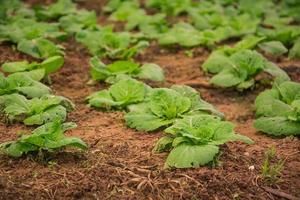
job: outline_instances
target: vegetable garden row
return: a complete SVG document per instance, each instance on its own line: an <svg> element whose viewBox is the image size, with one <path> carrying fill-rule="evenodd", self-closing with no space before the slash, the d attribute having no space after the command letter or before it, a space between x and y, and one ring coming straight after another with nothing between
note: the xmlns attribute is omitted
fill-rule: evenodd
<svg viewBox="0 0 300 200"><path fill-rule="evenodd" d="M279 140L287 136L298 136L300 132L300 83L293 82L286 72L269 59L287 56L291 60L300 59L300 2L293 0L280 1L266 0L254 2L250 0L205 0L201 1L183 0L148 0L142 3L137 0L109 0L102 10L108 17L109 25L99 25L96 12L78 8L76 4L70 0L59 0L51 4L30 6L18 0L4 1L0 4L0 42L12 44L19 51L31 57L36 61L19 60L4 63L1 68L0 81L0 111L6 124L21 123L33 129L30 134L22 134L16 141L8 141L0 144L0 153L17 158L30 154L34 155L63 150L67 146L87 151L89 145L78 137L67 137L64 132L76 128L76 123L68 121L68 114L74 110L76 105L66 97L54 95L51 88L52 81L51 76L64 66L64 47L60 45L63 41L71 40L85 47L90 54L90 80L88 85L96 85L100 82L109 85L108 88L93 93L86 97L86 104L100 112L112 112L116 110L124 112L124 123L130 128L150 134L162 130L165 134L153 146L154 153L169 152L165 162L165 168L195 168L214 162L220 152L220 146L228 142L239 141L250 145L255 142L247 136L236 133L234 124L226 119L225 115L212 105L203 99L197 90L189 86L175 84L169 88L153 87L151 83L166 81L164 69L155 63L140 63L135 58L143 53L153 42L164 48L184 48L187 55L193 57L193 48L201 46L210 50L211 54L200 67L210 79L209 83L214 87L235 90L241 93L253 91L260 85L273 88L260 92L255 101L255 120L253 125L256 130ZM117 23L122 23L121 29L113 26Z"/></svg>

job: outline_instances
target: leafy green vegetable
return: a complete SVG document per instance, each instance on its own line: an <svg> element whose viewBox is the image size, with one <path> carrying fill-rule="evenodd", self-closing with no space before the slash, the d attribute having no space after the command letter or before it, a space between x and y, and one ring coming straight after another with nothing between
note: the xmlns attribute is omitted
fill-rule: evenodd
<svg viewBox="0 0 300 200"><path fill-rule="evenodd" d="M300 84L293 82L287 81L280 84L274 86L271 90L267 90L261 93L257 98L255 102L256 112L257 118L254 123L254 127L260 131L275 136L279 136L300 135Z"/></svg>
<svg viewBox="0 0 300 200"><path fill-rule="evenodd" d="M48 6L40 6L35 8L36 12L36 17L37 15L38 19L43 20L56 19L62 16L69 14L76 13L76 5L71 1L73 0L59 0L55 3L51 4Z"/></svg>
<svg viewBox="0 0 300 200"><path fill-rule="evenodd" d="M114 83L119 80L123 78L133 77L138 78L151 80L156 81L164 81L164 75L163 71L158 65L150 63L143 64L140 68L140 65L131 61L117 61L111 64L107 65L106 65L100 61L97 57L93 57L90 62L91 68L91 75L94 80L101 81L105 81L110 83Z"/></svg>
<svg viewBox="0 0 300 200"><path fill-rule="evenodd" d="M176 24L168 31L162 34L158 37L159 41L159 44L163 45L167 45L178 44L184 47L192 47L200 45L209 46L216 45L214 44L230 38L243 36L243 35L255 33L258 23L255 19L251 21L248 15L243 15L238 18L231 19L229 24L225 26L221 26L214 29L197 30L196 28L189 24L181 22Z"/></svg>
<svg viewBox="0 0 300 200"><path fill-rule="evenodd" d="M65 33L61 32L59 29L58 24L52 23L37 22L36 20L32 19L17 18L10 21L6 24L2 25L0 25L0 40L5 41L10 41L14 43L18 43L22 41L23 40L31 40L39 38L55 38L59 39L64 37Z"/></svg>
<svg viewBox="0 0 300 200"><path fill-rule="evenodd" d="M154 89L150 92L145 102L134 106L129 107L130 112L125 115L126 124L130 127L138 130L149 131L153 131L158 129L158 128L173 124L175 120L181 118L186 115L191 115L199 113L208 114L214 114L223 117L223 114L214 109L212 105L202 100L197 92L193 89L187 86L174 86L170 89L164 88Z"/></svg>
<svg viewBox="0 0 300 200"><path fill-rule="evenodd" d="M63 55L63 47L55 44L46 38L63 39L65 38L66 34L60 31L58 24L52 23L37 22L35 19L21 18L14 18L10 20L5 24L0 26L0 41L10 41L17 44L17 49L20 51L36 58L47 58L51 56L58 55Z"/></svg>
<svg viewBox="0 0 300 200"><path fill-rule="evenodd" d="M76 41L86 46L92 55L103 57L107 56L114 59L118 58L119 59L127 59L132 57L139 53L147 47L148 47L149 43L145 41L138 41L132 38L131 34L127 32L113 32L110 27L101 28L97 27L92 30L88 29L77 32L76 37Z"/></svg>
<svg viewBox="0 0 300 200"><path fill-rule="evenodd" d="M168 15L172 15L175 16L187 11L188 9L191 5L191 1L189 0L149 0L146 2L146 6L148 7L155 8L160 10Z"/></svg>
<svg viewBox="0 0 300 200"><path fill-rule="evenodd" d="M93 11L79 10L75 13L64 16L59 19L59 25L63 30L69 34L74 34L84 29L90 28L97 25L97 17L95 12Z"/></svg>
<svg viewBox="0 0 300 200"><path fill-rule="evenodd" d="M259 37L251 35L245 37L234 45L233 47L229 46L226 45L219 48L215 51L213 52L219 52L228 56L229 56L240 51L245 50L250 50L254 49L257 45L264 40L265 40L265 37Z"/></svg>
<svg viewBox="0 0 300 200"><path fill-rule="evenodd" d="M115 11L111 14L109 18L110 20L119 21L126 21L130 15L131 16L134 13L145 12L141 9L139 9L139 4L135 1L125 1L121 3Z"/></svg>
<svg viewBox="0 0 300 200"><path fill-rule="evenodd" d="M249 33L254 33L258 24L260 20L256 17L251 16L251 14L247 12L242 12L232 6L226 7L216 2L203 1L196 4L198 5L188 9L189 20L193 23L198 30L205 30L209 29L211 30L215 30L219 28L225 28L229 31L228 33L230 37L243 35Z"/></svg>
<svg viewBox="0 0 300 200"><path fill-rule="evenodd" d="M222 51L217 51L212 54L202 66L203 69L208 72L218 74L211 78L210 82L218 86L225 87L235 87L240 90L247 89L251 87L255 84L255 76L261 72L264 71L272 75L277 77L281 77L282 79L289 80L288 75L282 70L278 67L272 63L268 62L264 57L255 51L247 50L241 50L229 56L224 55Z"/></svg>
<svg viewBox="0 0 300 200"><path fill-rule="evenodd" d="M9 77L4 77L4 75L0 73L0 95L16 93L22 94L30 98L39 97L41 97L50 93L50 88L49 88L43 84L33 79L28 72L18 72L20 73L15 73L8 76Z"/></svg>
<svg viewBox="0 0 300 200"><path fill-rule="evenodd" d="M260 20L255 18L253 18L248 14L242 14L237 17L233 17L229 22L228 26L226 26L224 27L228 29L228 34L226 40L227 38L240 37L249 34L254 34L257 30Z"/></svg>
<svg viewBox="0 0 300 200"><path fill-rule="evenodd" d="M219 73L226 67L224 66L230 66L233 64L229 57L225 55L222 52L216 51L212 53L204 63L203 62L202 68L205 72L209 72L214 74Z"/></svg>
<svg viewBox="0 0 300 200"><path fill-rule="evenodd" d="M54 56L61 55L59 56L64 55L64 51L63 53L64 48L63 46L57 45L55 44L49 40L41 38L37 38L39 39L27 40L23 40L19 43L18 44L17 48L18 50L31 56L37 58L48 58Z"/></svg>
<svg viewBox="0 0 300 200"><path fill-rule="evenodd" d="M228 16L223 14L225 12L224 11L223 7L215 3L207 1L204 1L200 3L195 7L189 8L188 11L189 20L197 29L202 31L205 30L210 29L214 29L227 24L229 20Z"/></svg>
<svg viewBox="0 0 300 200"><path fill-rule="evenodd" d="M265 52L275 56L279 56L284 54L288 52L288 50L281 42L277 41L269 41L271 42L266 42L259 44L259 48L263 50Z"/></svg>
<svg viewBox="0 0 300 200"><path fill-rule="evenodd" d="M139 69L134 76L135 77L137 78L150 80L159 82L163 82L165 80L164 73L161 67L153 63L144 63Z"/></svg>
<svg viewBox="0 0 300 200"><path fill-rule="evenodd" d="M28 100L24 96L17 94L10 94L8 95L4 95L0 96L0 106L5 114L9 121L9 122L16 121L22 121L26 125L39 125L53 121L58 120L62 122L66 120L67 115L67 111L70 111L74 109L74 104L69 100L63 97L58 96L48 95L39 98L35 98Z"/></svg>
<svg viewBox="0 0 300 200"><path fill-rule="evenodd" d="M192 26L186 23L179 23L174 25L174 27L167 32L160 35L159 38L159 44L162 45L167 45L178 44L184 47L191 47L199 45L203 43L203 35L197 30Z"/></svg>
<svg viewBox="0 0 300 200"><path fill-rule="evenodd" d="M192 116L187 116L182 119L177 119L173 125L165 130L167 135L159 140L154 149L155 152L170 151L170 153L165 164L166 167L184 168L198 167L207 164L212 161L219 152L219 148L218 146L231 141L241 141L250 144L254 142L247 137L235 133L233 123L221 121L218 117L207 115L194 115Z"/></svg>
<svg viewBox="0 0 300 200"><path fill-rule="evenodd" d="M0 145L0 149L2 153L6 154L12 157L16 157L17 158L21 156L32 152L45 151L57 151L65 147L75 147L83 150L87 149L87 145L80 139L76 137L68 137L64 135L64 132L68 130L76 127L76 123L66 123L62 124L58 121L54 121L56 122L51 122L39 127L33 131L31 135L24 135L16 141L5 142Z"/></svg>
<svg viewBox="0 0 300 200"><path fill-rule="evenodd" d="M158 38L159 34L168 31L167 23L165 19L165 14L160 13L152 15L147 15L145 10L141 9L137 1L119 1L121 0L115 1L113 0L108 3L108 7L105 7L105 10L114 11L108 19L115 21L126 21L125 30L130 31L136 29L140 30L144 37L149 38Z"/></svg>
<svg viewBox="0 0 300 200"><path fill-rule="evenodd" d="M274 9L275 5L273 1L259 1L254 3L256 4L253 4L253 1L249 0L240 0L239 3L239 9L241 12L245 12L249 14L253 17L263 17L263 14L267 11L271 9Z"/></svg>
<svg viewBox="0 0 300 200"><path fill-rule="evenodd" d="M257 32L258 35L266 37L268 41L279 41L285 45L288 46L293 44L296 39L300 36L300 31L299 26L289 25L287 26L281 26L277 27L274 29L263 28L259 28Z"/></svg>
<svg viewBox="0 0 300 200"><path fill-rule="evenodd" d="M219 86L225 87L229 87L238 86L236 87L243 89L240 87L245 85L243 83L250 81L251 83L253 79L252 77L262 71L264 66L264 61L265 61L263 57L257 53L249 50L244 50L234 54L226 61L230 65L224 65L217 75L216 75L211 79L211 83L212 83ZM214 66L207 65L203 65L210 67L214 68ZM253 84L248 85L251 87L252 85ZM216 71L216 69L213 70ZM239 85L242 84L244 85ZM243 88L246 89L248 88Z"/></svg>
<svg viewBox="0 0 300 200"><path fill-rule="evenodd" d="M279 16L276 10L269 10L265 15L265 17L262 23L264 25L268 27L281 27L286 26L290 24L294 21L293 17L287 16Z"/></svg>
<svg viewBox="0 0 300 200"><path fill-rule="evenodd" d="M24 6L19 0L3 1L3 0L1 1L0 12L0 23L4 23L10 18L12 14L18 10L23 6Z"/></svg>
<svg viewBox="0 0 300 200"><path fill-rule="evenodd" d="M290 50L289 54L289 58L298 58L299 60L300 56L300 37L295 41L294 45Z"/></svg>
<svg viewBox="0 0 300 200"><path fill-rule="evenodd" d="M193 7L188 9L189 20L198 30L210 35L211 42L209 43L219 42L230 38L234 38L255 33L260 21L257 17L252 17L250 13L242 13L232 6L227 7L223 6L218 2L203 1L198 3Z"/></svg>
<svg viewBox="0 0 300 200"><path fill-rule="evenodd" d="M281 15L290 16L292 16L293 19L298 22L300 21L300 15L298 11L299 11L300 5L299 1L295 0L288 0L281 2L282 5L280 10Z"/></svg>
<svg viewBox="0 0 300 200"><path fill-rule="evenodd" d="M284 81L290 81L290 78L286 72L282 69L278 67L278 66L271 62L266 62L266 64L264 70L267 73L273 76L274 77L276 77L274 82L279 81L277 80Z"/></svg>
<svg viewBox="0 0 300 200"><path fill-rule="evenodd" d="M135 29L139 29L143 35L141 36L148 38L154 38L158 37L159 33L165 32L168 29L166 20L165 19L165 14L160 13L153 15L147 15L145 10L141 9L138 1L129 1L111 0L103 10L110 12L114 12L110 15L109 19L115 21L127 21L125 28L128 31Z"/></svg>
<svg viewBox="0 0 300 200"><path fill-rule="evenodd" d="M112 0L108 1L108 2L103 9L106 12L113 12L117 10L125 4L130 4L134 7L139 7L139 3L138 0Z"/></svg>
<svg viewBox="0 0 300 200"><path fill-rule="evenodd" d="M143 101L145 97L146 93L146 88L144 84L140 82L133 79L123 79L125 80L121 80L113 85L107 90L103 90L95 93L87 97L90 106L109 109L113 107L114 108L126 108L128 105L133 104L139 103Z"/></svg>
<svg viewBox="0 0 300 200"><path fill-rule="evenodd" d="M214 106L203 100L197 91L191 87L183 85L174 85L170 88L173 90L174 90L184 96L189 98L191 102L191 105L189 113L190 114L196 113L200 111L201 113L203 112L212 114L221 118L222 119L225 117L223 113L214 108Z"/></svg>
<svg viewBox="0 0 300 200"><path fill-rule="evenodd" d="M2 66L2 70L3 72L12 73L28 71L32 71L40 69L44 72L42 77L40 78L44 78L44 76L48 76L49 74L54 72L61 68L63 66L64 62L64 58L60 56L54 56L47 59L40 63L35 62L29 63L26 61L8 62L3 64ZM41 79L37 78L39 79L35 79L35 80L40 81Z"/></svg>
<svg viewBox="0 0 300 200"><path fill-rule="evenodd" d="M161 33L164 33L168 31L168 28L167 23L165 19L165 15L160 13L153 15L148 15L147 16L145 12L134 12L127 18L127 22L125 28L128 31L136 29L141 30L139 31L145 35L143 36L150 38L150 39L159 37Z"/></svg>

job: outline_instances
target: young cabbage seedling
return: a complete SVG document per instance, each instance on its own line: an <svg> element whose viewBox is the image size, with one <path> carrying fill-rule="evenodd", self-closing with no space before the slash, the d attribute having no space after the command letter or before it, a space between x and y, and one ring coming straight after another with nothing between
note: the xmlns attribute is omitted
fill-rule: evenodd
<svg viewBox="0 0 300 200"><path fill-rule="evenodd" d="M30 153L36 153L45 151L50 152L58 151L66 147L73 147L78 148L84 150L89 147L79 138L75 137L68 137L64 135L64 132L71 129L76 128L76 123L66 123L62 124L62 123L58 121L54 121L43 125L32 131L31 135L22 135L18 140L14 141L7 142L0 144L0 152L1 152L9 156L17 158Z"/></svg>
<svg viewBox="0 0 300 200"><path fill-rule="evenodd" d="M62 56L64 55L64 47L60 45L58 45L47 39L41 38L36 38L38 39L28 40L21 40L18 44L17 49L22 52L31 56L35 58L41 59L45 59L50 57L59 55Z"/></svg>
<svg viewBox="0 0 300 200"><path fill-rule="evenodd" d="M6 77L2 74L0 72L0 95L11 94L15 93L24 95L29 98L40 97L50 94L51 90L50 88L36 80L36 79L40 79L42 77L43 73L42 74L38 71L34 70L34 73L28 72L20 72L12 74Z"/></svg>
<svg viewBox="0 0 300 200"><path fill-rule="evenodd" d="M123 79L127 79L131 77L135 78L144 79L161 82L165 81L164 80L164 73L161 67L155 64L151 63L146 63L141 66L139 64L132 61L118 61L111 63L113 64L106 65L100 61L97 57L93 57L90 61L91 70L90 72L93 80L100 81L104 81L112 84L117 82L118 81Z"/></svg>
<svg viewBox="0 0 300 200"><path fill-rule="evenodd" d="M295 82L288 81L279 83L274 84L273 88L269 90L264 91L257 97L255 102L256 114L257 118L254 123L254 127L258 130L273 136L281 136L300 135L300 84Z"/></svg>
<svg viewBox="0 0 300 200"><path fill-rule="evenodd" d="M130 112L125 115L126 124L130 127L138 130L147 131L154 131L162 127L170 126L174 123L176 119L180 119L187 115L204 114L209 115L211 114L222 118L225 116L218 111L210 104L201 99L198 93L193 89L187 86L174 85L171 89L163 88L154 89L150 91L146 101L140 104L134 105L129 107Z"/></svg>
<svg viewBox="0 0 300 200"><path fill-rule="evenodd" d="M211 54L210 56L202 66L205 71L215 74L210 81L213 84L222 87L234 87L242 91L250 88L254 86L255 82L255 77L263 71L275 77L279 77L283 80L290 80L289 76L280 68L274 64L266 60L262 55L255 51L244 49L245 50L238 51L229 56L225 55L223 51L217 51Z"/></svg>
<svg viewBox="0 0 300 200"><path fill-rule="evenodd" d="M135 104L143 102L145 98L146 94L149 89L144 83L137 81L133 79L123 79L112 85L108 90L104 90L94 93L88 97L87 98L89 105L98 108L109 109L113 108L120 109L124 109L128 106L132 104Z"/></svg>
<svg viewBox="0 0 300 200"><path fill-rule="evenodd" d="M38 71L44 75L40 77L42 78L40 79L34 79L38 81L39 81L43 78L46 82L51 83L50 74L55 72L61 68L63 66L64 62L64 58L61 56L54 56L47 59L40 63L35 62L29 63L26 61L8 62L3 64L2 67L2 71L8 73L27 72L31 72L35 70Z"/></svg>
<svg viewBox="0 0 300 200"><path fill-rule="evenodd" d="M186 116L182 119L177 119L173 125L165 130L166 136L160 139L155 146L154 151L157 152L170 151L165 164L165 167L184 168L194 168L205 165L213 161L219 152L219 146L231 141L241 141L250 144L254 143L252 140L245 136L234 133L234 125L229 122L221 121L218 117L210 115L193 115L191 116Z"/></svg>
<svg viewBox="0 0 300 200"><path fill-rule="evenodd" d="M144 40L140 40L134 37L132 33L126 32L113 32L112 27L103 27L95 26L94 28L82 30L76 33L76 41L86 46L90 53L95 56L104 57L108 57L112 59L129 59L141 52L147 47L150 46L148 42Z"/></svg>
<svg viewBox="0 0 300 200"><path fill-rule="evenodd" d="M75 107L73 103L68 99L60 96L48 95L38 98L34 98L28 101L25 96L17 94L10 94L8 95L4 95L0 96L0 106L1 110L0 111L4 112L8 120L8 122L19 121L23 122L26 125L42 125L42 124L57 120L64 122L67 116L67 112L72 111Z"/></svg>

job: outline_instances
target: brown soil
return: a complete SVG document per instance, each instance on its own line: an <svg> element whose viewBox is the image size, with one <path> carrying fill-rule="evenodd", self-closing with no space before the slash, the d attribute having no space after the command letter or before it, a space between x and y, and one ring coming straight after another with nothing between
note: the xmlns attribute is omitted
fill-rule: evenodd
<svg viewBox="0 0 300 200"><path fill-rule="evenodd" d="M68 97L76 104L77 109L69 115L69 120L78 123L78 128L68 132L68 135L75 135L80 137L91 146L87 152L80 152L72 150L51 154L46 162L30 156L19 159L14 159L4 156L0 157L0 199L212 199L216 200L239 199L284 199L267 191L263 187L271 187L276 191L280 191L300 198L300 144L298 138L273 139L256 131L252 126L254 115L253 103L257 94L265 88L258 87L254 90L243 93L211 87L208 83L209 79L199 68L210 52L200 48L195 50L195 58L188 58L183 50L169 50L158 47L155 43L142 55L136 59L141 62L155 62L165 69L167 81L163 84L148 83L154 86L167 87L175 83L185 83L193 86L201 93L202 97L226 114L228 119L237 125L236 131L249 137L255 141L255 145L247 145L237 142L223 145L218 165L214 167L203 167L195 169L179 170L164 170L163 167L167 154L153 154L151 151L155 142L164 134L161 132L149 134L130 129L125 126L122 112L100 112L86 106L85 97L91 93L107 86L103 83L93 87L86 84L89 80L89 71L88 62L90 57L88 52L71 41L63 44L66 48L66 62L64 68L52 76L54 93ZM269 186L261 177L261 168L266 150L273 146L277 148L277 160L284 159L285 163L280 182ZM25 129L24 125L16 124L8 126L0 122L0 142L16 139L16 131ZM0 64L9 60L18 60L29 58L13 50L9 44L1 44L0 49ZM283 67L291 76L294 81L300 82L300 62L281 59L277 64ZM83 3L82 7L93 8L94 3ZM253 171L248 168L254 166Z"/></svg>

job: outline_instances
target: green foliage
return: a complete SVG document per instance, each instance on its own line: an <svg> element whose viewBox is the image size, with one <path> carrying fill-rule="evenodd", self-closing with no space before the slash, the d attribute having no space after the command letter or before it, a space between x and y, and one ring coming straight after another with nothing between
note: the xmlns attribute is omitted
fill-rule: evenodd
<svg viewBox="0 0 300 200"><path fill-rule="evenodd" d="M164 73L163 69L159 66L153 63L145 63L137 70L135 75L133 76L140 79L150 80L159 82L163 82L165 80Z"/></svg>
<svg viewBox="0 0 300 200"><path fill-rule="evenodd" d="M218 74L214 76L211 80L211 83L224 87L228 87L237 86L237 88L242 89L246 89L252 86L254 82L253 77L257 74L263 70L265 60L264 59L261 55L255 52L253 52L249 50L243 50L230 56L231 65L227 66L224 66L223 70Z"/></svg>
<svg viewBox="0 0 300 200"><path fill-rule="evenodd" d="M165 14L160 13L153 15L147 15L144 11L142 12L134 12L127 18L127 22L125 28L125 29L129 31L132 30L137 29L146 37L151 39L152 38L158 38L162 32L163 33L168 32L168 28L167 23L165 18Z"/></svg>
<svg viewBox="0 0 300 200"><path fill-rule="evenodd" d="M250 50L254 49L257 45L264 40L265 40L265 37L259 37L250 35L245 37L234 45L233 47L229 46L226 45L221 47L216 50L216 52L219 52L228 56L230 56L233 54L243 50Z"/></svg>
<svg viewBox="0 0 300 200"><path fill-rule="evenodd" d="M192 8L188 10L189 21L199 30L205 32L209 31L218 37L219 41L235 37L240 37L244 35L253 34L255 33L260 21L260 20L255 17L253 17L248 13L241 13L237 10L231 6L225 7L216 2L202 1L197 4Z"/></svg>
<svg viewBox="0 0 300 200"><path fill-rule="evenodd" d="M211 54L210 56L202 66L205 71L216 74L210 81L212 84L223 87L235 87L240 90L251 88L255 83L255 76L264 71L278 77L280 77L285 80L289 80L288 76L285 72L275 65L269 62L261 55L255 51L247 50L242 50L235 53L230 56L224 55L223 51L217 51Z"/></svg>
<svg viewBox="0 0 300 200"><path fill-rule="evenodd" d="M65 34L59 30L58 24L41 22L37 22L35 19L19 18L15 18L17 19L13 19L9 20L7 24L1 25L0 26L0 40L3 41L10 41L14 43L19 43L24 40L31 40L39 38L62 38L66 35Z"/></svg>
<svg viewBox="0 0 300 200"><path fill-rule="evenodd" d="M73 0L59 0L55 3L51 4L48 6L37 6L35 9L37 18L40 20L44 20L57 19L62 16L69 14L77 13L76 12L76 5L71 1Z"/></svg>
<svg viewBox="0 0 300 200"><path fill-rule="evenodd" d="M255 102L256 112L257 118L254 123L254 127L258 130L273 136L279 136L300 135L300 84L298 83L288 81L280 84L275 84L273 88L269 90L264 91L257 97Z"/></svg>
<svg viewBox="0 0 300 200"><path fill-rule="evenodd" d="M60 56L54 56L47 59L40 63L35 62L29 63L26 61L8 62L3 64L2 67L2 71L8 73L12 73L29 71L40 70L43 72L43 76L40 77L34 80L40 81L44 76L48 76L51 73L53 73L60 69L63 66L64 62L64 58Z"/></svg>
<svg viewBox="0 0 300 200"><path fill-rule="evenodd" d="M108 4L114 5L115 9L112 8L108 10L114 10L114 11L109 18L110 20L119 21L126 21L125 30L130 31L136 29L140 30L144 37L149 38L156 38L158 37L160 33L166 32L168 30L167 23L165 19L165 14L160 13L153 15L147 15L145 11L146 10L140 9L139 4L135 1L110 1Z"/></svg>
<svg viewBox="0 0 300 200"><path fill-rule="evenodd" d="M200 113L205 114L213 114L223 118L223 114L219 112L210 104L201 99L198 93L193 89L187 86L173 86L171 89L163 88L154 89L150 92L145 102L134 106L129 107L130 112L125 115L126 124L130 127L138 130L149 131L153 131L166 126L173 124L176 119L179 119L186 115L191 115Z"/></svg>
<svg viewBox="0 0 300 200"><path fill-rule="evenodd" d="M76 33L81 31L81 30L90 28L97 25L97 17L95 12L93 11L79 10L74 13L64 16L59 19L59 25L66 33L71 34L76 34Z"/></svg>
<svg viewBox="0 0 300 200"><path fill-rule="evenodd" d="M137 0L110 0L105 6L103 9L105 12L110 12L108 13L114 12L123 7L128 7L126 6L130 7L130 6L134 8L138 8L139 6L139 1Z"/></svg>
<svg viewBox="0 0 300 200"><path fill-rule="evenodd" d="M246 35L256 35L264 37L268 42L273 41L278 41L282 43L287 47L293 44L299 35L299 25L291 25L299 16L299 14L292 13L291 10L296 10L300 5L286 6L289 5L282 2L276 4L271 1L259 1L254 4L251 0L231 1L204 1L198 2L188 9L188 19L199 31L208 32L216 36L214 41L217 42L232 38L240 37ZM281 44L279 48L277 43L275 47L271 42L272 49L277 48L276 52L277 54L278 47L281 51L285 51Z"/></svg>
<svg viewBox="0 0 300 200"><path fill-rule="evenodd" d="M219 117L222 119L224 118L224 114L214 108L214 106L207 102L202 99L200 95L196 90L191 87L183 85L174 85L170 88L173 90L179 93L184 96L189 98L191 102L191 105L189 113L190 114L198 113L200 111L201 114L206 113L208 113Z"/></svg>
<svg viewBox="0 0 300 200"><path fill-rule="evenodd" d="M233 65L233 64L230 58L233 54L237 54L238 55L243 52L247 54L251 52L248 50L250 50L256 47L259 43L265 39L264 37L249 36L245 37L240 41L238 42L233 46L230 46L226 45L221 47L214 51L212 53L202 66L203 67L204 71L209 72L213 74L220 73L223 69L228 67L229 66Z"/></svg>
<svg viewBox="0 0 300 200"><path fill-rule="evenodd" d="M265 1L259 1L254 3L256 4L253 4L253 1L249 0L240 0L239 3L239 11L244 12L249 14L253 17L263 17L264 13L269 10L274 9L275 5L273 1L271 0L270 2L269 0Z"/></svg>
<svg viewBox="0 0 300 200"><path fill-rule="evenodd" d="M186 12L191 5L191 0L149 0L146 2L146 6L151 8L155 8L160 10L168 15L171 15L176 16L182 13Z"/></svg>
<svg viewBox="0 0 300 200"><path fill-rule="evenodd" d="M76 37L76 41L86 46L92 55L103 57L107 56L114 59L127 59L132 57L139 53L147 47L148 47L149 43L145 41L138 41L134 39L130 33L126 32L113 32L110 27L101 28L97 27L92 30L88 29L77 32Z"/></svg>
<svg viewBox="0 0 300 200"><path fill-rule="evenodd" d="M67 111L70 111L74 109L73 103L69 100L63 97L58 96L48 95L38 98L34 98L28 101L23 95L15 94L10 94L8 95L4 95L0 96L0 107L2 112L4 112L9 122L18 121L22 121L26 125L41 125L50 122L58 120L62 122L66 120L67 115Z"/></svg>
<svg viewBox="0 0 300 200"><path fill-rule="evenodd" d="M268 41L279 41L285 45L288 46L292 45L295 41L300 35L300 31L299 26L293 25L288 25L284 26L280 26L272 29L264 28L259 28L257 32L258 35L266 37Z"/></svg>
<svg viewBox="0 0 300 200"><path fill-rule="evenodd" d="M191 25L186 23L178 23L173 26L170 30L165 33L161 34L159 37L159 44L162 45L169 45L178 44L184 47L191 47L199 45L203 43L203 35Z"/></svg>
<svg viewBox="0 0 300 200"><path fill-rule="evenodd" d="M263 50L263 51L267 53L275 56L279 56L284 54L288 52L288 50L281 42L277 41L268 41L270 42L266 42L259 44L259 48Z"/></svg>
<svg viewBox="0 0 300 200"><path fill-rule="evenodd" d="M295 59L293 58L295 58L299 59L300 57L300 37L295 41L294 45L290 50L289 54L289 58Z"/></svg>
<svg viewBox="0 0 300 200"><path fill-rule="evenodd" d="M104 81L110 83L114 83L121 79L131 77L143 79L146 79L154 81L160 81L160 82L164 81L164 75L163 71L158 65L150 63L147 63L141 66L138 64L134 62L130 61L117 61L111 64L107 65L106 65L100 61L97 57L93 57L90 62L91 68L91 75L94 81L95 80L100 81Z"/></svg>
<svg viewBox="0 0 300 200"><path fill-rule="evenodd" d="M1 0L0 13L0 23L4 23L10 18L13 13L21 8L21 6L25 6L19 1L21 0L13 0L9 1Z"/></svg>
<svg viewBox="0 0 300 200"><path fill-rule="evenodd" d="M274 10L269 10L269 11L265 13L265 17L263 21L262 22L263 25L267 27L282 27L286 26L290 24L294 21L293 17L287 16L282 16L278 15L278 11Z"/></svg>
<svg viewBox="0 0 300 200"><path fill-rule="evenodd" d="M219 151L219 145L221 145L231 141L241 141L250 144L254 142L247 137L234 133L234 125L229 122L222 121L217 117L209 115L193 115L191 116L186 116L182 119L177 119L173 125L165 130L167 135L159 140L154 149L155 152L170 151L170 153L165 163L165 167L184 168L193 168L208 164L210 162L215 158Z"/></svg>
<svg viewBox="0 0 300 200"><path fill-rule="evenodd" d="M64 55L64 51L63 53L64 48L63 46L57 45L52 42L49 40L41 38L36 38L38 39L28 40L23 40L18 43L17 49L22 52L31 56L35 58L45 59L50 57L59 55L60 56Z"/></svg>
<svg viewBox="0 0 300 200"><path fill-rule="evenodd" d="M47 38L60 39L64 39L66 35L65 33L60 31L58 24L41 22L37 22L34 18L29 18L17 17L9 20L6 24L0 25L0 42L5 41L9 41L17 44L17 49L20 51L36 58L46 58L57 55L63 55L63 47L55 44L51 41Z"/></svg>
<svg viewBox="0 0 300 200"><path fill-rule="evenodd" d="M202 1L202 2L191 8L189 8L188 13L189 19L192 24L199 30L203 31L204 30L210 29L214 29L218 27L223 26L227 24L229 20L228 16L224 14L224 7L214 2L208 1Z"/></svg>
<svg viewBox="0 0 300 200"><path fill-rule="evenodd" d="M119 21L126 21L130 15L131 16L134 13L144 12L143 10L139 8L139 3L138 3L135 1L125 1L121 3L115 11L111 14L109 18L110 20Z"/></svg>
<svg viewBox="0 0 300 200"><path fill-rule="evenodd" d="M235 18L229 21L231 24L226 26L215 28L217 29L212 29L198 30L193 26L189 24L181 22L174 25L170 30L165 33L161 34L158 38L159 40L159 44L163 45L167 45L178 44L184 47L192 47L200 45L207 46L209 47L217 43L230 38L236 37L240 37L246 34L250 34L256 32L257 21L252 21L249 23L250 17L246 15L245 16L241 16L237 19Z"/></svg>
<svg viewBox="0 0 300 200"><path fill-rule="evenodd" d="M286 16L292 16L293 19L298 22L300 21L300 15L299 13L300 5L299 1L295 0L286 0L281 2L282 6L283 9L280 10L281 15Z"/></svg>
<svg viewBox="0 0 300 200"><path fill-rule="evenodd" d="M18 72L20 73L15 73L8 76L9 77L4 77L4 75L0 73L0 95L2 95L16 93L22 94L30 98L39 97L41 97L50 93L50 88L49 88L43 84L33 79L33 77L27 72Z"/></svg>
<svg viewBox="0 0 300 200"><path fill-rule="evenodd" d="M1 152L9 156L18 158L29 153L43 151L47 151L51 152L60 150L65 147L73 147L85 150L87 146L81 139L74 137L68 137L64 135L64 132L68 130L76 127L76 123L67 123L63 124L58 121L54 121L41 126L34 130L32 132L30 135L24 135L15 141L6 142L1 144L0 147Z"/></svg>
<svg viewBox="0 0 300 200"><path fill-rule="evenodd" d="M249 34L254 34L256 31L259 24L260 20L253 18L249 15L248 14L244 14L236 17L231 18L229 24L222 29L224 29L228 32L227 35L228 36L224 39L227 39L235 37L240 37Z"/></svg>
<svg viewBox="0 0 300 200"><path fill-rule="evenodd" d="M127 107L128 105L133 104L140 103L145 100L144 99L146 94L146 89L147 89L144 84L140 82L133 79L124 79L114 84L107 90L103 90L95 93L87 97L90 106L107 109L114 108L122 109Z"/></svg>
<svg viewBox="0 0 300 200"><path fill-rule="evenodd" d="M265 159L262 166L261 173L263 180L269 184L274 184L280 182L280 180L281 172L283 171L285 162L283 161L285 160L280 160L274 164L271 163L274 162L274 161L276 157L276 148L273 146L266 151L265 155Z"/></svg>

